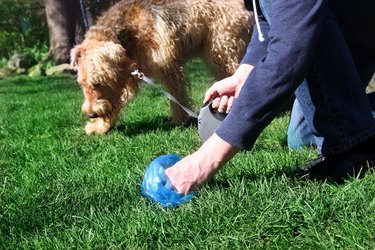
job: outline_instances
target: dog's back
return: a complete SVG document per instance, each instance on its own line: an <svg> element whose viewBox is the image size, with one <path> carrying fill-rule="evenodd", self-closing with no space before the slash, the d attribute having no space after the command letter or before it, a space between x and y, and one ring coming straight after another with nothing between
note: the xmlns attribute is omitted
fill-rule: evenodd
<svg viewBox="0 0 375 250"><path fill-rule="evenodd" d="M185 62L191 58L198 55L203 57L212 68L217 77L221 78L233 73L244 53L252 31L253 15L243 7L243 0L193 0L189 1L173 0L154 0L138 1L124 0L114 5L103 15L99 18L94 28L88 32L87 38L100 39L102 36L105 41L112 39L119 42L127 51L129 56L142 63L142 68L149 68L155 65L169 64L176 60ZM229 66L223 71L223 65Z"/></svg>

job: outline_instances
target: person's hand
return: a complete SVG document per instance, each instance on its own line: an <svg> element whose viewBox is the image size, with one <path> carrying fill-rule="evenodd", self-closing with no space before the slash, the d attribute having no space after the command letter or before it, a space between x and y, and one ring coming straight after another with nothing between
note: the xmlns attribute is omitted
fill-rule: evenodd
<svg viewBox="0 0 375 250"><path fill-rule="evenodd" d="M239 150L219 137L214 133L196 152L184 158L171 167L165 170L165 174L169 179L174 189L179 193L186 194L200 187L205 183L229 160L236 154Z"/></svg>
<svg viewBox="0 0 375 250"><path fill-rule="evenodd" d="M217 110L221 113L229 113L233 105L234 100L238 95L244 83L251 72L253 68L253 66L249 64L241 64L234 74L231 76L217 82L216 82L206 91L203 103L207 104L208 102L212 100L212 107Z"/></svg>

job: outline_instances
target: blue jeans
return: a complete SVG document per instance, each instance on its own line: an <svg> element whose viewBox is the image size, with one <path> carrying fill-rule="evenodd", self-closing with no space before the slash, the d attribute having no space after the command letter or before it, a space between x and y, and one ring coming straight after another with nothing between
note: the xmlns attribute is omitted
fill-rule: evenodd
<svg viewBox="0 0 375 250"><path fill-rule="evenodd" d="M295 99L292 109L288 128L287 137L287 141L288 147L292 149L296 149L309 146L313 146L317 147L318 152L321 152L322 142L322 138L313 134L312 129L309 128L307 123L305 119L299 103L297 99ZM374 110L375 110L374 106L375 102L375 92L370 93L368 96ZM373 115L375 119L375 111L373 111Z"/></svg>
<svg viewBox="0 0 375 250"><path fill-rule="evenodd" d="M313 135L313 129L310 128L305 119L300 105L298 99L296 99L293 104L287 136L288 147L294 149L295 149L307 146L316 146L319 152L321 150L323 139L317 135ZM374 74L375 70L375 59L374 52L375 50L363 48L359 48L356 46L349 46L352 53L351 53L362 83L365 89ZM367 95L373 110L373 115L375 118L375 91ZM300 87L305 89L301 89L298 91L307 91L306 87ZM308 84L304 82L302 85Z"/></svg>
<svg viewBox="0 0 375 250"><path fill-rule="evenodd" d="M287 143L289 148L293 149L297 149L302 147L311 146L316 146L319 152L321 149L321 144L317 142L317 141L313 133L311 128L309 128L307 123L305 119L300 105L297 99L295 99L293 105L290 117L290 120L287 135Z"/></svg>
<svg viewBox="0 0 375 250"><path fill-rule="evenodd" d="M288 131L288 144L292 147L315 144L323 154L330 154L344 151L374 134L373 128L374 120L370 99L366 97L365 88L374 73L375 67L375 48L363 49L357 37L350 39L350 29L346 29L345 38L340 29L339 25L332 13L328 13L321 35L316 54L306 78L297 89L295 93L297 99L292 110L291 121ZM260 6L265 17L270 22L272 14L272 0L260 0ZM352 9L339 9L350 14L345 16L354 20L346 20L346 23L358 23L358 16L351 17ZM364 42L375 41L375 32L369 33L372 37L361 37ZM356 40L352 47L348 46L347 41ZM369 54L361 52L368 50ZM338 1L338 6L342 7Z"/></svg>

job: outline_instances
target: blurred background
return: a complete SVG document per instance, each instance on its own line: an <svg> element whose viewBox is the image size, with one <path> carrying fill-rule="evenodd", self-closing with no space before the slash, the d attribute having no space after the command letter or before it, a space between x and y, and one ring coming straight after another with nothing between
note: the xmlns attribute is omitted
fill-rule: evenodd
<svg viewBox="0 0 375 250"><path fill-rule="evenodd" d="M16 74L28 74L32 76L45 75L49 69L57 65L65 65L59 67L63 70L69 62L69 58L70 50L75 44L79 44L83 39L87 27L93 24L98 16L110 6L119 0L113 0L0 0L0 79Z"/></svg>

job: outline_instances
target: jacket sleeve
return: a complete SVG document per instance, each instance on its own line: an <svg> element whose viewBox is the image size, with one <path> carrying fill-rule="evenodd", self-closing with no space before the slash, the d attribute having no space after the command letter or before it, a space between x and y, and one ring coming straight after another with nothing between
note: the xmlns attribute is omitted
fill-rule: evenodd
<svg viewBox="0 0 375 250"><path fill-rule="evenodd" d="M241 64L247 64L256 65L260 60L264 59L266 55L268 42L269 42L268 33L270 29L269 25L266 21L263 15L259 14L259 19L258 17L260 27L265 39L263 42L260 42L258 38L259 33L258 29L254 26L252 37L249 44L248 43L247 51L241 62Z"/></svg>
<svg viewBox="0 0 375 250"><path fill-rule="evenodd" d="M279 113L281 108L293 94L295 90L305 77L310 66L315 49L318 42L324 18L328 10L326 0L320 0L303 1L297 0L274 0L272 6L271 27L268 34L269 40L266 56L257 62L252 72L246 81L239 95L235 101L232 110L217 129L216 134L227 142L241 149L251 149L256 140L261 132L275 117Z"/></svg>

